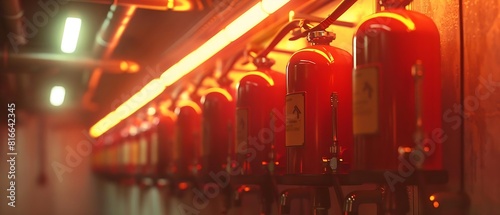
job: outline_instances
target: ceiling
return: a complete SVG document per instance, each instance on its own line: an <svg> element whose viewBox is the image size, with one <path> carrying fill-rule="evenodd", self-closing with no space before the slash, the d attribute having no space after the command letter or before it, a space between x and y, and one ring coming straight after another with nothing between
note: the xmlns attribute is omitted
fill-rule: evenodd
<svg viewBox="0 0 500 215"><path fill-rule="evenodd" d="M150 80L159 76L163 71L216 33L234 17L259 0L183 0L193 2L193 9L189 11L160 10L138 7L130 13L130 2L154 3L171 1L169 0L116 0L118 7L112 6L113 0L5 0L0 7L0 13L6 14L12 11L9 7L18 4L24 13L21 18L25 32L26 44L22 45L15 42L9 35L16 30L7 19L0 20L0 33L3 43L3 52L0 67L0 101L3 105L8 102L15 102L17 108L30 112L47 114L71 111L83 119L85 124L90 125L128 99ZM71 54L65 54L59 49L65 20L67 16L76 16L82 18L82 25L76 51ZM90 65L89 60L95 62L126 60L138 63L141 69L136 73L118 73L114 70ZM261 28L248 33L255 37L257 31L269 39L287 19L286 10L277 18L272 18L265 23L260 24ZM50 88L55 85L62 85L66 87L66 96L65 107L55 108L48 104ZM36 54L49 55L63 60L57 61L35 58ZM108 42L117 41L116 47L99 45L100 38ZM330 1L322 0L308 5L313 8ZM304 5L304 1L295 1L288 9ZM129 20L124 26L122 34L117 33L125 20ZM225 57L230 57L235 53L226 54ZM246 46L242 43L237 47L241 48ZM128 10L129 18L125 18Z"/></svg>
<svg viewBox="0 0 500 215"><path fill-rule="evenodd" d="M193 28L200 29L202 21L207 21L214 12L227 13L226 9L247 3L250 1L204 0L191 1L195 7L190 11L159 10L137 7L134 12L119 39L116 47L111 50L107 50L99 45L97 36L110 10L112 1L98 1L94 0L82 1L41 0L37 1L25 0L6 0L14 3L6 3L0 6L0 11L5 15L12 9L8 8L13 4L19 4L20 8L24 13L21 19L25 30L27 43L23 45L18 44L9 35L13 30L6 19L0 20L0 33L3 43L2 63L0 68L1 88L0 98L2 103L11 102L16 102L17 109L21 109L34 112L43 112L52 111L47 103L50 87L56 84L64 84L67 90L66 107L87 114L93 114L99 109L97 116L101 112L110 111L110 100L123 99L130 96L133 92L126 90L142 84L136 81L150 78L147 73L146 68L155 68L161 56L176 51L172 48L183 36L194 35ZM96 59L129 60L139 63L142 69L137 73L114 74L104 70L92 95L89 103L84 101L83 96L89 89L89 80L95 68L84 66L42 62L31 59L32 54L56 54L56 56L65 58L70 56L82 59ZM65 54L59 49L65 20L67 16L76 16L82 18L82 25L77 48L73 54ZM104 28L104 36L112 34L116 27L113 23L120 23L119 9L127 8L131 5L121 5L113 14L110 25ZM21 60L13 61L14 56L21 54L29 57ZM209 22L222 22L212 17ZM166 0L148 2L168 2ZM124 2L134 2L129 0Z"/></svg>

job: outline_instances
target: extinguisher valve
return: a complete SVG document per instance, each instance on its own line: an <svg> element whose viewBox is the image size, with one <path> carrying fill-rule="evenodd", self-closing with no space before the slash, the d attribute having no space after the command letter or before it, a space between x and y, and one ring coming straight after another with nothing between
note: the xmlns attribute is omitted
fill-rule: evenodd
<svg viewBox="0 0 500 215"><path fill-rule="evenodd" d="M338 169L339 163L339 158L336 156L334 156L330 158L324 157L322 159L323 169L324 173L336 173Z"/></svg>
<svg viewBox="0 0 500 215"><path fill-rule="evenodd" d="M253 64L258 68L269 68L275 64L275 61L272 59L265 57L257 57L253 60Z"/></svg>
<svg viewBox="0 0 500 215"><path fill-rule="evenodd" d="M335 171L336 173L336 171L338 168L338 158L336 157L332 157L330 160L330 167L334 173Z"/></svg>
<svg viewBox="0 0 500 215"><path fill-rule="evenodd" d="M320 30L318 31L312 31L308 33L307 38L308 42L312 43L313 45L320 44L328 44L334 40L336 39L336 34L332 32L329 32L324 30Z"/></svg>

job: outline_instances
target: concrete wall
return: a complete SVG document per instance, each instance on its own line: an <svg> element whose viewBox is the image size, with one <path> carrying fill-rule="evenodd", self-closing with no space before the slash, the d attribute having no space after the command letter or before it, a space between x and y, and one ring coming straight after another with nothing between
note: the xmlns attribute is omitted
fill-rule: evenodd
<svg viewBox="0 0 500 215"><path fill-rule="evenodd" d="M97 214L98 210L96 197L99 192L96 188L94 179L90 171L89 159L82 157L80 161L76 160L70 165L66 164L65 160L69 153L66 149L75 149L78 144L86 138L80 133L84 128L73 117L63 116L65 122L55 122L47 119L46 124L42 125L39 117L16 111L16 150L17 154L15 167L16 199L16 208L8 206L7 191L10 181L7 177L10 168L7 153L7 136L5 124L1 127L0 173L0 190L1 194L0 214L17 215L26 215L30 214L49 215L77 214L82 215ZM67 172L63 173L60 180L51 166L53 162L58 162L67 167Z"/></svg>

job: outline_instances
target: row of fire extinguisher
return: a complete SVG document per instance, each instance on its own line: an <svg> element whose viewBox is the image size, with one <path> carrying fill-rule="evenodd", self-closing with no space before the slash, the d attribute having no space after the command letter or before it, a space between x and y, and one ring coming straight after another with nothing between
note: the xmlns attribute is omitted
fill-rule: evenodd
<svg viewBox="0 0 500 215"><path fill-rule="evenodd" d="M285 174L319 174L355 171L397 170L402 158L406 159L419 168L430 170L441 169L441 123L440 46L438 30L431 19L417 12L404 10L408 1L381 1L385 10L366 17L358 27L353 39L353 54L330 45L336 34L323 30L340 15L338 10L318 26L301 31L312 45L293 53L287 65L285 74L270 69L274 62L267 57L267 53L259 54L254 60L256 71L248 72L239 82L236 89L228 87L219 87L206 90L200 99L175 101L171 109L152 104L148 109L127 120L121 130L106 134L100 147L95 151L94 168L102 172L136 174L176 174L184 176L192 176L220 171L231 171L241 175ZM305 27L301 21L295 23L295 27ZM284 27L283 32L289 33L290 29Z"/></svg>

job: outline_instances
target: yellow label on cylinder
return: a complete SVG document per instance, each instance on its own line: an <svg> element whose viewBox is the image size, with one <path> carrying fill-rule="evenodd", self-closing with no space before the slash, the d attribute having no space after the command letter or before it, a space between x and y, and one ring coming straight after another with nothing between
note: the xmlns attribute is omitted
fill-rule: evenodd
<svg viewBox="0 0 500 215"><path fill-rule="evenodd" d="M367 67L365 68L358 68L354 70L353 91L353 132L355 135L362 134L374 134L378 132L378 71L377 67Z"/></svg>
<svg viewBox="0 0 500 215"><path fill-rule="evenodd" d="M300 146L304 145L305 141L305 92L289 94L286 97L286 146Z"/></svg>

